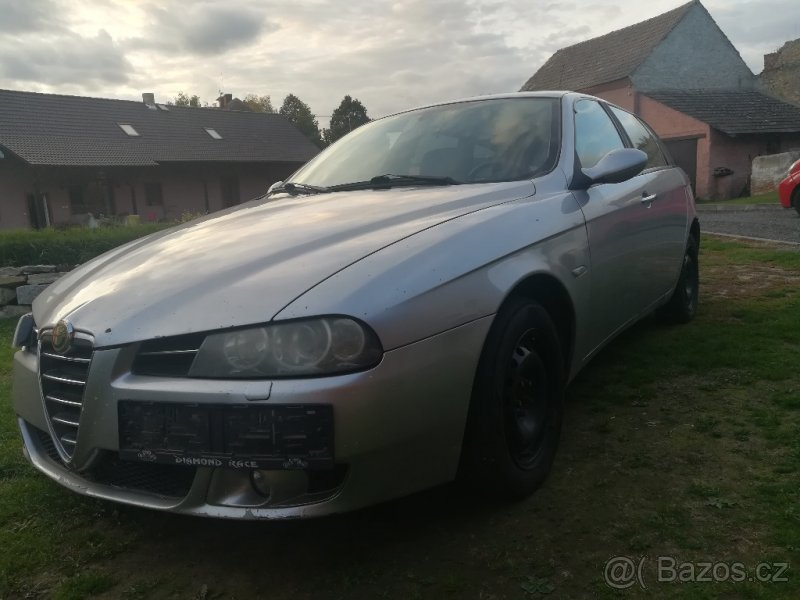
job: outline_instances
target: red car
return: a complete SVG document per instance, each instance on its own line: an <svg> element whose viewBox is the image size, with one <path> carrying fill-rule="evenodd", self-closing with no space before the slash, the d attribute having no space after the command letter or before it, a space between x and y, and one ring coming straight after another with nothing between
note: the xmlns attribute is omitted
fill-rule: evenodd
<svg viewBox="0 0 800 600"><path fill-rule="evenodd" d="M786 208L794 207L796 211L800 214L800 159L791 165L787 177L779 183L778 190L780 203Z"/></svg>

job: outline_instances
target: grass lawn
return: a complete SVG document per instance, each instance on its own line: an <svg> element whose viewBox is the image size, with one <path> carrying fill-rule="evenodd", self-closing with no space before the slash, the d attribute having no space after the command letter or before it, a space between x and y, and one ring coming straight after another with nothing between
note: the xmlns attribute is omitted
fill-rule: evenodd
<svg viewBox="0 0 800 600"><path fill-rule="evenodd" d="M640 323L607 348L569 388L562 443L551 478L533 497L515 504L487 504L446 487L348 515L304 522L251 523L204 520L129 508L77 496L33 471L23 459L9 399L12 322L0 322L0 598L253 598L287 599L458 598L494 599L509 598L800 598L800 392L800 252L706 238L701 249L702 300L698 318L688 326L667 327L650 320ZM670 583L657 581L656 560L660 555L683 561L726 563L705 573L698 564L694 575L721 579L735 561L752 571L760 563L789 563L782 582ZM648 589L613 590L603 582L605 561L617 555L644 561L642 576Z"/></svg>
<svg viewBox="0 0 800 600"><path fill-rule="evenodd" d="M699 200L698 204L735 204L739 205L756 204L779 204L778 194L777 190L758 195L738 198L727 200Z"/></svg>

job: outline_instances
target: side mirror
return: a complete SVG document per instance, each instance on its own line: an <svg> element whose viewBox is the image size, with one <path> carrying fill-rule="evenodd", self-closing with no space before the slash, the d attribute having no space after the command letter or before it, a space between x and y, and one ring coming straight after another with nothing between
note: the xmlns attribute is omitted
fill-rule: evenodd
<svg viewBox="0 0 800 600"><path fill-rule="evenodd" d="M284 182L282 181L278 181L274 183L269 187L267 194L269 194L276 188L282 185L283 185Z"/></svg>
<svg viewBox="0 0 800 600"><path fill-rule="evenodd" d="M587 188L593 184L610 183L619 183L630 179L640 173L646 166L648 159L647 154L641 150L630 148L611 150L593 167L580 169L577 174L578 186L570 186L574 189Z"/></svg>

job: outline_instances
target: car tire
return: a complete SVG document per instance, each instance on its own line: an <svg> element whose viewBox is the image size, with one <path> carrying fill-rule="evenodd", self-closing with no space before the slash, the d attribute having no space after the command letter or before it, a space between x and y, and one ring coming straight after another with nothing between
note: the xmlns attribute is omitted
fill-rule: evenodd
<svg viewBox="0 0 800 600"><path fill-rule="evenodd" d="M698 242L694 236L690 234L683 259L680 275L674 291L668 303L659 310L658 315L664 321L681 324L687 323L695 317L699 300L699 281Z"/></svg>
<svg viewBox="0 0 800 600"><path fill-rule="evenodd" d="M476 374L470 406L460 468L460 479L482 495L503 499L519 499L529 495L540 486L549 472L557 450L563 416L564 364L560 341L555 325L547 312L541 305L524 298L511 298L499 311L487 337Z"/></svg>
<svg viewBox="0 0 800 600"><path fill-rule="evenodd" d="M798 214L800 216L800 185L792 192L791 203Z"/></svg>

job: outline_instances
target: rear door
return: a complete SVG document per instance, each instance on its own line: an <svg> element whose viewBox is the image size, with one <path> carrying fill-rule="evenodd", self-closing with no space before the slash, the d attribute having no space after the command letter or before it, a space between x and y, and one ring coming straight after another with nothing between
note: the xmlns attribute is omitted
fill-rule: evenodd
<svg viewBox="0 0 800 600"><path fill-rule="evenodd" d="M648 162L643 172L634 179L643 181L643 192L654 197L652 203L645 203L646 211L645 223L648 246L646 255L649 261L643 269L648 276L645 282L646 293L651 302L672 291L677 280L685 248L687 229L687 206L688 200L685 189L686 181L681 170L668 163L656 136L649 127L634 115L616 107L609 106L610 112L623 129L630 145L644 151L648 156Z"/></svg>

